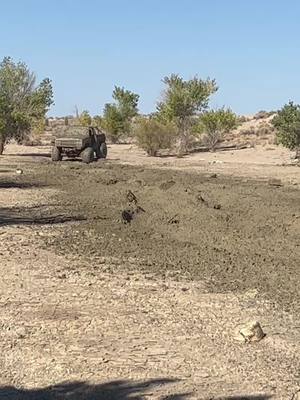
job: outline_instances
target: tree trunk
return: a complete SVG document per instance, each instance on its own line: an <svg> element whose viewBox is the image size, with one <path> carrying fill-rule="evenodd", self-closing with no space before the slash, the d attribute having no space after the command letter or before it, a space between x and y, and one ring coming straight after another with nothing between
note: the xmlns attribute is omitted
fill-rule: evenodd
<svg viewBox="0 0 300 400"><path fill-rule="evenodd" d="M188 124L187 121L182 120L180 123L179 127L180 133L179 143L178 150L178 156L182 156L186 154L188 150L189 134Z"/></svg>
<svg viewBox="0 0 300 400"><path fill-rule="evenodd" d="M1 156L4 150L4 147L5 143L4 138L0 137L0 154Z"/></svg>

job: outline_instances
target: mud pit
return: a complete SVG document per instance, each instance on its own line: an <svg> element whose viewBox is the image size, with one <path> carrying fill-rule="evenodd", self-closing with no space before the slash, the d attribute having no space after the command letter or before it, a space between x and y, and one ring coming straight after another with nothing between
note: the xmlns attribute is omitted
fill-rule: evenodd
<svg viewBox="0 0 300 400"><path fill-rule="evenodd" d="M120 165L108 161L86 166L77 162L66 162L55 165L46 161L41 164L27 162L25 173L20 176L1 176L2 197L0 215L2 271L3 280L1 296L1 350L0 365L2 373L0 393L10 400L39 398L46 393L47 398L94 399L118 398L123 400L131 398L175 399L267 399L271 395L278 399L290 399L299 388L299 311L300 299L299 258L300 215L299 190L289 186L275 186L253 180ZM249 319L259 319L267 334L264 340L252 346L243 345L234 339L236 327ZM74 387L66 385L49 387L64 381L88 380L91 384ZM130 223L125 223L121 213L125 210L135 211L138 205L145 211L134 213ZM130 380L106 385L101 383L116 379ZM127 195L129 190L136 196L137 204ZM16 387L27 387L28 391L19 391Z"/></svg>
<svg viewBox="0 0 300 400"><path fill-rule="evenodd" d="M146 273L153 272L172 277L203 280L213 292L258 288L260 295L276 301L287 311L299 312L300 302L299 277L300 243L300 208L299 191L290 187L277 187L264 182L224 178L213 175L203 175L164 170L147 169L104 163L86 167L80 164L65 163L57 166L45 165L42 171L35 170L34 181L61 189L61 193L52 202L56 205L48 209L49 217L59 215L67 218L84 219L75 227L64 228L56 238L46 241L46 247L53 246L59 254L67 254L81 260L87 268L101 268L104 262L106 271L132 267ZM144 211L135 214L131 223L123 224L122 210L134 210L135 205L125 197L129 189L134 193L140 206ZM32 216L46 218L45 209L32 210ZM107 267L107 259L112 266Z"/></svg>

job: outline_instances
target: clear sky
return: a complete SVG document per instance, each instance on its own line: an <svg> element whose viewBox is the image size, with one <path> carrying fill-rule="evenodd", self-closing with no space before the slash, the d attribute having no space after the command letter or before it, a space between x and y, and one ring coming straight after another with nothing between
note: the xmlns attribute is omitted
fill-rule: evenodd
<svg viewBox="0 0 300 400"><path fill-rule="evenodd" d="M114 85L120 85L141 94L140 110L145 113L153 111L162 90L161 78L174 72L188 78L196 74L202 78L211 77L217 80L219 91L212 99L211 107L229 106L238 113L249 114L264 109L269 110L278 108L290 99L300 103L300 1L295 0L120 0L2 0L0 10L0 57L9 56L26 62L39 78L49 77L53 82L55 93L55 103L49 115L60 115L73 114L76 104L80 111L87 108L92 114L101 113L104 104L110 101Z"/></svg>

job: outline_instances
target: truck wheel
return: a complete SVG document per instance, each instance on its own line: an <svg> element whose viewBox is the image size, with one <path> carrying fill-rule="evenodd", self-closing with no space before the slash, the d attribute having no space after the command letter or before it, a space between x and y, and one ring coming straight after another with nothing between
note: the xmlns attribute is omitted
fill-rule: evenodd
<svg viewBox="0 0 300 400"><path fill-rule="evenodd" d="M102 144L101 142L100 149L100 158L106 158L107 156L107 146L105 142L103 142Z"/></svg>
<svg viewBox="0 0 300 400"><path fill-rule="evenodd" d="M62 154L61 149L55 146L52 149L51 159L56 162L57 161L61 161L62 159Z"/></svg>
<svg viewBox="0 0 300 400"><path fill-rule="evenodd" d="M81 157L83 162L88 164L94 161L94 151L92 147L89 147L85 149L81 152Z"/></svg>

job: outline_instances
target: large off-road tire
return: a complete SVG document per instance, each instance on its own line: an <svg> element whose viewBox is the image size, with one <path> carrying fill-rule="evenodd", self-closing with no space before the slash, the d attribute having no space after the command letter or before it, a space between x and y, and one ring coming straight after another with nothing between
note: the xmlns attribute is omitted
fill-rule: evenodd
<svg viewBox="0 0 300 400"><path fill-rule="evenodd" d="M81 152L81 157L83 162L88 164L94 161L94 151L92 147L88 147Z"/></svg>
<svg viewBox="0 0 300 400"><path fill-rule="evenodd" d="M62 159L62 154L61 149L55 146L52 149L51 159L56 162L57 161L61 161Z"/></svg>
<svg viewBox="0 0 300 400"><path fill-rule="evenodd" d="M104 160L107 156L107 146L106 142L102 142L104 143L101 143L100 148L100 158L104 158Z"/></svg>

